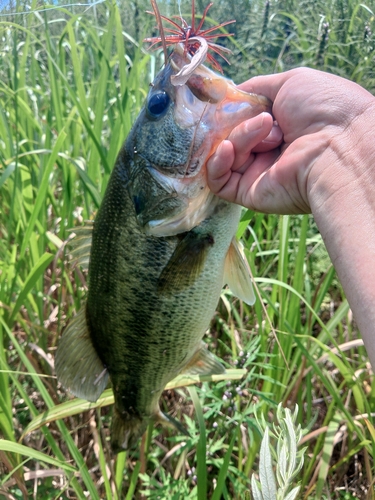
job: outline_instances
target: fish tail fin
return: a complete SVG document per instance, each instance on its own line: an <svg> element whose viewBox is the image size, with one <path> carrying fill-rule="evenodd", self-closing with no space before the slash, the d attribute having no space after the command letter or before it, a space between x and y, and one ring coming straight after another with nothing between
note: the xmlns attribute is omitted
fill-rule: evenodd
<svg viewBox="0 0 375 500"><path fill-rule="evenodd" d="M118 453L128 449L136 445L138 440L143 434L146 431L148 423L148 419L137 416L130 416L127 414L125 418L115 406L114 409L111 428L111 448L114 453Z"/></svg>
<svg viewBox="0 0 375 500"><path fill-rule="evenodd" d="M128 413L125 418L115 406L112 419L111 436L111 447L113 452L116 453L126 450L136 445L138 440L146 430L150 419L134 415L130 417ZM190 435L183 425L178 421L169 415L165 414L159 409L152 418L157 423L172 428L185 436L190 437Z"/></svg>

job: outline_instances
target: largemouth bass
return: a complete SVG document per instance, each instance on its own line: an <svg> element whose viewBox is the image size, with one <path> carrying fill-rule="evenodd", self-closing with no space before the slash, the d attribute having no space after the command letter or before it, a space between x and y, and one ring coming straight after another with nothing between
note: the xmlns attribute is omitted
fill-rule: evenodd
<svg viewBox="0 0 375 500"><path fill-rule="evenodd" d="M91 244L91 227L78 231L78 253L82 262L86 259L90 245L88 302L67 327L57 350L55 367L59 381L75 395L95 402L105 388L110 376L115 398L111 435L111 445L114 453L135 445L150 421L171 422L171 418L160 411L159 399L166 384L180 373L201 374L223 373L224 368L204 346L202 338L215 311L223 285L227 283L235 294L250 304L255 301L247 263L234 237L240 217L241 208L218 198L209 191L206 181L206 161L218 145L238 123L270 109L270 102L264 97L242 92L231 82L202 65L196 68L184 85L173 85L171 80L190 60L179 45L152 84L144 106L119 154L102 203L93 226Z"/></svg>

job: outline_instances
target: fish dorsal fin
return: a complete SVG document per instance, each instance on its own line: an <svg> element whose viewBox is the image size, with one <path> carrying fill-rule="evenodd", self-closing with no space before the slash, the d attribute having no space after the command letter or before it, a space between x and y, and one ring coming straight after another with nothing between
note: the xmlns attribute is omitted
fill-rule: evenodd
<svg viewBox="0 0 375 500"><path fill-rule="evenodd" d="M94 223L94 221L86 221L85 225L77 227L72 230L74 236L69 243L71 250L71 254L75 262L84 270L88 270L89 261L91 249L92 238L92 234Z"/></svg>
<svg viewBox="0 0 375 500"><path fill-rule="evenodd" d="M252 278L250 268L241 244L234 238L233 238L225 259L224 278L224 284L227 284L235 296L239 298L249 305L253 305L255 301L255 296L252 283Z"/></svg>
<svg viewBox="0 0 375 500"><path fill-rule="evenodd" d="M58 346L55 359L55 369L59 382L68 390L78 397L92 401L96 401L106 387L109 375L107 371L95 350L91 340L86 321L86 307L84 306L68 325L63 334Z"/></svg>
<svg viewBox="0 0 375 500"><path fill-rule="evenodd" d="M181 374L192 375L212 375L221 374L225 372L225 368L206 348L203 342L202 342L200 347L193 356L188 363L181 372Z"/></svg>
<svg viewBox="0 0 375 500"><path fill-rule="evenodd" d="M206 234L189 231L178 244L168 263L163 270L159 278L158 289L160 293L175 293L185 289L194 284L202 271L206 260L209 248L214 244L214 240L211 234Z"/></svg>

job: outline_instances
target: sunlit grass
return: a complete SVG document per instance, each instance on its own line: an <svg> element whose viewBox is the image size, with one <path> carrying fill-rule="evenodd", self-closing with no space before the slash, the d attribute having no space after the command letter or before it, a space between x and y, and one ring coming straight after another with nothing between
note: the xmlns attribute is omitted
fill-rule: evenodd
<svg viewBox="0 0 375 500"><path fill-rule="evenodd" d="M61 330L81 304L86 290L85 276L68 262L64 242L69 236L68 229L94 218L117 154L141 106L149 84L160 67L160 61L144 52L138 41L130 37L123 19L126 2L120 7L109 2L97 6L97 10L59 9L37 13L35 4L30 15L0 20L0 369L0 495L11 494L15 498L137 498L241 499L250 494L252 472L259 473L259 455L263 431L257 419L274 422L279 402L292 410L298 404L297 422L303 430L303 446L307 447L304 464L294 481L305 498L344 498L339 489L346 484L353 493L365 495L373 481L374 425L372 410L375 399L373 374L348 305L311 217L277 217L245 211L238 232L244 243L259 295L253 308L239 302L225 289L206 341L231 371L246 369L246 377L204 383L192 389L169 388L161 404L188 427L190 438L150 427L137 449L114 457L108 447L111 395L100 408L74 399L57 385L53 370L54 353ZM337 23L342 8L351 35L331 29L326 46L321 47L314 14L309 25L306 16L293 1L281 11L272 2L267 13L262 2L255 2L252 21L257 27L253 39L243 43L257 72L267 72L304 61L316 65L318 54L323 68L353 77L371 89L373 84L370 66L372 39L360 39L364 25L372 22L371 13L359 4L336 2L331 17ZM283 22L290 32L286 37L280 32ZM144 30L154 22L145 16ZM305 2L306 13L316 3Z"/></svg>

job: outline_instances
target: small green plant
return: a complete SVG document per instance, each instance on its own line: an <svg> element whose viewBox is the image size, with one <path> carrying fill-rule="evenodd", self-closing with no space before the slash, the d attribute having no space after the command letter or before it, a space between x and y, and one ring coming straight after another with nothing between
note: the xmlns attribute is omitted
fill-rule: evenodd
<svg viewBox="0 0 375 500"><path fill-rule="evenodd" d="M300 490L300 486L292 486L303 465L306 448L298 450L298 444L303 434L303 432L300 425L296 425L296 421L298 413L298 405L296 405L293 415L289 408L284 408L279 403L276 414L278 424L273 424L273 430L270 430L262 414L262 422L257 421L263 433L260 452L259 473L259 481L255 478L255 474L252 475L251 483L254 500L295 500ZM274 472L274 463L276 463L276 479ZM273 441L276 441L276 445L271 443L270 436Z"/></svg>

